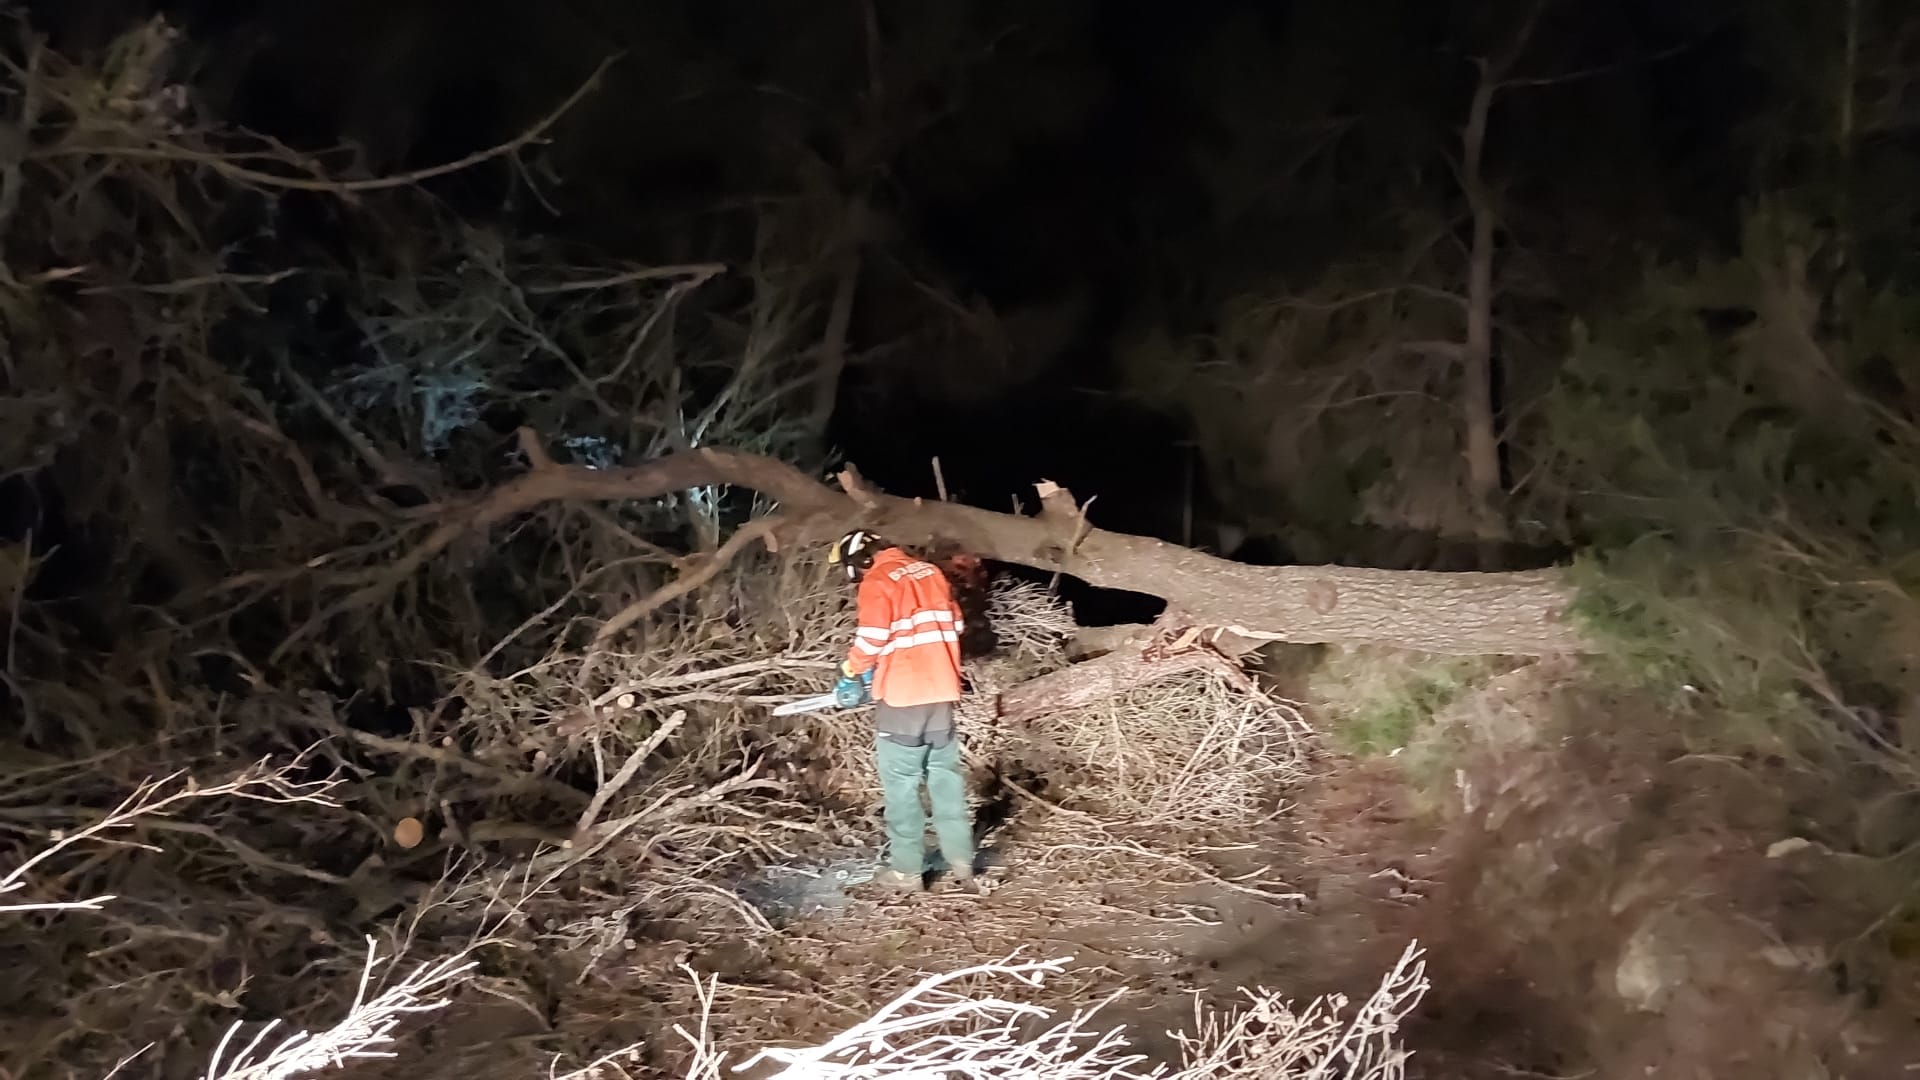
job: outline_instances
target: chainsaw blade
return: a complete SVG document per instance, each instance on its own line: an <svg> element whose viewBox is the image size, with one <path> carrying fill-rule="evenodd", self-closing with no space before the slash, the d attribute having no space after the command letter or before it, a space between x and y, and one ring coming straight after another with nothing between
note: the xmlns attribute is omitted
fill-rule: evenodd
<svg viewBox="0 0 1920 1080"><path fill-rule="evenodd" d="M834 694L828 693L798 700L779 705L772 710L772 715L790 715L838 707Z"/></svg>

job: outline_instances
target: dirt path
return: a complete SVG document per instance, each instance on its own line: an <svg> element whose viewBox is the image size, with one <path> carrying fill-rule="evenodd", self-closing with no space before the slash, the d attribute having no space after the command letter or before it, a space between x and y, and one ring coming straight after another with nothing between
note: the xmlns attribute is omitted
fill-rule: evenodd
<svg viewBox="0 0 1920 1080"><path fill-rule="evenodd" d="M1057 1009L1084 1008L1120 992L1102 1015L1131 1029L1142 1053L1171 1058L1178 1045L1167 1033L1191 1022L1196 999L1224 1004L1238 999L1240 980L1232 958L1248 940L1272 939L1299 908L1287 883L1284 853L1209 842L1203 837L1134 837L1091 828L1070 816L1031 808L1009 822L982 851L988 895L951 891L937 875L931 892L916 895L876 894L867 883L879 852L872 848L843 848L806 867L773 867L740 888L766 915L776 933L696 952L693 966L721 978L715 1013L748 1043L818 1039L844 1028L931 972L951 971L1016 955L1033 960L1072 958L1067 971L1030 999Z"/></svg>

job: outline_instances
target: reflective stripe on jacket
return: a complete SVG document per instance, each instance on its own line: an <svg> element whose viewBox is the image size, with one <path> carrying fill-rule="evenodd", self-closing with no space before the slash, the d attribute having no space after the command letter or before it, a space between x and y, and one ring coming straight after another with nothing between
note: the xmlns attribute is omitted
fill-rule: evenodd
<svg viewBox="0 0 1920 1080"><path fill-rule="evenodd" d="M857 607L858 629L847 659L854 674L875 667L872 693L876 701L899 707L956 701L961 697L961 656L958 638L964 624L945 577L938 568L892 547L881 550L859 584Z"/></svg>

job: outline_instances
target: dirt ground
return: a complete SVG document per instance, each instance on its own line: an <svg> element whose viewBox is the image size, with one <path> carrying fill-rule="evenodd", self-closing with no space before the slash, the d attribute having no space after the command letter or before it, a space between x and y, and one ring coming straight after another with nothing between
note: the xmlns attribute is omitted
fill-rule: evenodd
<svg viewBox="0 0 1920 1080"><path fill-rule="evenodd" d="M1301 1003L1326 993L1364 998L1412 939L1424 946L1432 988L1404 1033L1412 1077L1447 1080L1490 1078L1885 1078L1920 1074L1920 987L1910 966L1865 968L1845 951L1885 897L1848 909L1832 899L1838 854L1789 842L1806 812L1788 783L1683 753L1658 735L1660 719L1542 672L1503 679L1434 727L1455 746L1450 769L1409 769L1404 759L1324 757L1272 820L1235 836L1127 829L1026 797L1005 803L982 847L992 891L983 896L947 890L938 876L926 895L875 895L865 883L878 857L876 814L859 812L795 865L760 868L731 884L760 920L743 930L666 923L636 927L630 944L558 994L557 1012L619 1018L593 1042L643 1040L650 1069L685 1076L687 1043L672 1027L698 1024L700 985L710 990L710 1030L728 1047L813 1043L856 1023L925 975L1011 957L1073 961L1031 999L1065 1011L1118 995L1102 1014L1152 1059L1174 1061L1197 1002L1231 1004L1248 988L1272 988ZM1515 724L1520 715L1561 717L1560 726Z"/></svg>
<svg viewBox="0 0 1920 1080"><path fill-rule="evenodd" d="M1314 896L1311 910L1240 955L1240 972L1308 995L1332 989L1382 965L1395 943L1412 936L1424 944L1433 986L1406 1038L1416 1053L1408 1075L1435 1078L1503 1077L1876 1078L1920 1074L1920 986L1913 964L1864 963L1859 948L1885 896L1857 897L1845 886L1860 861L1794 839L1831 809L1809 805L1814 777L1684 751L1669 716L1596 690L1545 666L1496 680L1437 721L1424 737L1448 745L1450 771L1382 759L1331 762L1297 797L1296 825L1306 848L1298 880ZM1382 895L1370 887L1383 875L1404 891Z"/></svg>
<svg viewBox="0 0 1920 1080"><path fill-rule="evenodd" d="M718 977L714 1028L735 1046L817 1041L851 1025L928 974L1011 957L1071 960L1063 976L1049 981L1038 1001L1060 1010L1090 1006L1120 992L1100 1015L1130 1029L1135 1047L1155 1059L1174 1060L1179 1044L1168 1034L1191 1022L1196 999L1227 1004L1239 998L1239 980L1230 960L1243 942L1272 936L1300 905L1283 863L1260 846L1202 837L1131 836L1073 815L1028 804L992 833L982 848L986 895L953 890L936 870L929 892L916 895L879 893L866 883L879 851L858 846L823 854L813 875L784 869L741 888L763 905L774 932L685 947L685 942L657 941L625 958L633 976L652 975L664 956L682 957L698 973ZM670 1053L654 1063L669 1070L681 1063ZM692 1007L683 997L667 1013Z"/></svg>

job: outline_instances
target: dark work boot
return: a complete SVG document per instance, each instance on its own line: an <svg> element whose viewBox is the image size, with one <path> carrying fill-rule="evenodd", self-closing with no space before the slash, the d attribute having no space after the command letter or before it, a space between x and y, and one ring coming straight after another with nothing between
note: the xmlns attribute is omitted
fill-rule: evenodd
<svg viewBox="0 0 1920 1080"><path fill-rule="evenodd" d="M957 864L950 867L947 891L983 895L987 893L984 881L971 865Z"/></svg>

